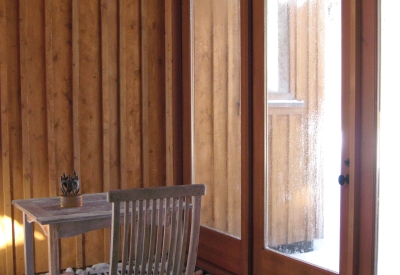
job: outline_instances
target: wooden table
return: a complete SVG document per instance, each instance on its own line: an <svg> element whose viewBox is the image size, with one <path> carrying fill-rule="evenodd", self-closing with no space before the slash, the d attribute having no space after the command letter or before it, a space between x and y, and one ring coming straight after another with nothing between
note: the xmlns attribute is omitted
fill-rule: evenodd
<svg viewBox="0 0 400 275"><path fill-rule="evenodd" d="M59 238L63 238L75 236L86 232L111 226L112 209L112 204L107 201L107 193L98 193L96 194L89 194L83 195L83 204L81 207L67 208L60 208L60 197L55 197L17 200L13 200L12 204L23 212L23 220L25 241L24 244L25 268L25 274L29 275L34 274L33 226L32 222L39 223L48 239L49 275L59 274L60 270L59 259Z"/></svg>

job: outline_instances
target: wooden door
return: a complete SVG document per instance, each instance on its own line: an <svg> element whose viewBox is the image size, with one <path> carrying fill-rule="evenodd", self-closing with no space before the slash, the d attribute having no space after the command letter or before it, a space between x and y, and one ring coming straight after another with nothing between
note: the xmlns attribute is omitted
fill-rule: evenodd
<svg viewBox="0 0 400 275"><path fill-rule="evenodd" d="M293 43L288 46L290 70L288 74L289 84L294 86L283 102L298 101L296 106L292 103L290 112L270 112L270 100L277 95L270 96L267 89L268 75L266 71L270 60L266 52L265 25L266 17L265 6L266 2L255 0L253 4L253 82L254 164L253 168L254 182L253 224L254 228L253 251L253 274L374 274L376 186L377 94L377 1L342 1L341 6L341 53L339 57L342 61L341 84L341 104L340 108L342 140L339 163L342 175L349 175L349 182L338 188L341 194L340 207L340 257L338 270L331 270L287 255L289 244L298 242L302 236L288 233L291 226L296 226L296 220L303 224L306 231L300 241L306 244L303 248L308 249L307 241L321 237L317 229L321 229L321 224L314 213L306 214L317 207L313 198L305 199L313 181L319 181L314 175L316 170L310 167L308 162L301 162L302 158L315 159L314 151L294 152L297 143L291 141L298 131L305 131L302 142L307 141L307 135L316 133L309 129L296 130L296 120L311 119L310 112L319 116L320 108L311 106L312 102L320 107L319 96L325 97L318 74L326 61L316 62L313 56L321 45L315 37L324 36L322 27L325 23L319 19L318 6L329 1L282 1L286 3L293 3L296 10L295 24L302 24L306 34L305 54L301 55L302 49L293 54ZM303 212L295 214L285 201L297 199L295 195L298 190L302 190ZM305 4L307 7L306 14L313 16L304 22L300 13ZM269 161L274 154L288 156L279 162ZM304 180L292 172L302 170L307 172ZM285 224L284 230L274 230L271 226L278 223ZM299 182L305 181L296 189L290 189L293 180ZM306 86L306 97L297 94L302 85ZM284 199L279 200L274 193L284 194ZM284 186L273 183L278 180L285 182ZM319 144L308 141L308 148ZM316 97L311 97L313 88L317 90ZM313 28L312 24L317 24L317 35ZM321 120L328 127L334 126ZM337 184L335 177L330 184ZM300 66L306 66L303 70L298 71ZM328 12L332 12L332 7L328 7ZM289 18L293 11L289 9ZM302 43L301 37L296 43ZM302 110L297 113L295 107ZM298 163L291 165L292 160ZM289 30L294 29L289 24ZM303 115L308 109L308 115Z"/></svg>
<svg viewBox="0 0 400 275"><path fill-rule="evenodd" d="M340 172L340 130L341 105L340 100L340 23L340 1L261 1L254 4L262 6L254 9L254 21L259 15L265 18L253 24L256 32L261 27L266 35L261 41L254 41L255 66L258 59L266 62L258 64L266 70L255 69L259 77L264 74L262 79L254 81L254 113L255 133L254 152L256 157L254 164L255 190L254 221L255 237L253 245L255 258L254 274L333 274L339 271L339 236L340 186L335 182L335 178ZM337 246L329 246L328 232L330 228L336 228L331 237ZM331 220L325 218L328 208L333 208ZM337 197L332 202L328 200L333 196ZM333 263L325 261L329 256ZM261 53L265 58L255 57ZM336 222L330 221L336 218Z"/></svg>
<svg viewBox="0 0 400 275"><path fill-rule="evenodd" d="M206 195L202 198L201 227L197 266L213 274L249 274L250 263L249 236L250 211L249 148L249 115L248 48L249 34L248 30L249 10L249 2L244 0L188 0L182 2L183 22L183 103L184 143L184 182L189 183L204 183L207 188Z"/></svg>
<svg viewBox="0 0 400 275"><path fill-rule="evenodd" d="M227 1L182 1L183 23L183 72L184 182L196 181L196 151L208 156L209 162L202 160L206 165L219 159L215 158L218 147L205 148L196 143L196 129L192 128L196 114L195 102L199 100L195 85L201 85L209 93L206 97L214 103L208 112L198 113L204 115L203 122L213 118L206 132L214 135L201 143L208 147L222 135L215 135L220 129L213 124L216 116L229 117L229 108L220 108L230 104L229 97L224 101L213 96L231 96L227 93L221 93L221 78L226 87L237 79L230 77L232 67L221 75L215 74L221 71L218 66L205 66L203 70L209 81L202 84L203 76L196 79L196 66L204 65L204 59L216 60L221 49L226 51L225 60L240 49L240 102L239 114L236 121L240 121L240 173L235 176L240 178L241 197L240 210L234 216L240 215L241 237L233 236L207 225L202 227L198 265L214 274L367 274L374 274L375 241L377 106L377 0L361 0L341 1L341 34L335 43L339 42L342 50L337 60L341 65L342 70L335 87L341 96L339 111L342 141L337 164L339 171L330 181L341 195L338 211L340 215L340 239L339 270L335 271L282 254L294 244L305 250L313 239L321 238L325 222L315 208L320 202L314 199L322 196L321 190L309 188L309 182L318 180L318 170L313 169L309 162L318 162L318 155L311 149L322 145L308 139L313 135L312 118L324 113L321 103L325 100L326 93L322 87L328 83L319 75L326 64L326 60L319 57L324 50L324 36L327 32L321 29L326 19L318 12L323 1L282 1L288 4L283 12L289 23L286 27L287 37L297 42L278 50L291 52L279 64L289 64L290 71L278 70L278 79L288 81L269 94L266 84L268 58L265 49L265 0L240 1L240 30L240 47L232 52L231 48L218 46L218 38L224 37L232 44L232 21L223 30L207 31L228 15L230 10L219 7ZM197 31L214 35L198 40L200 46L208 48L196 62L196 51L192 47L196 42L192 34L196 29L195 24L189 24L193 17L196 3L213 11L200 18L201 22L197 27ZM230 217L229 212L234 205L225 202L227 212L218 213L217 196L230 195L225 189L215 185L210 188L213 198L208 200L209 212L216 217ZM301 233L289 235L289 226L282 231L271 226L281 221L282 217L294 219L290 226L307 225ZM302 212L281 202L275 192L284 189L284 197L305 205ZM271 164L267 162L270 153L277 155L284 154L287 158ZM342 186L337 183L338 174L349 175L349 181ZM213 165L200 174L213 178L216 172ZM326 119L313 124L330 128L331 124ZM299 182L298 188L290 191L290 180ZM284 179L287 183L285 187L275 184ZM305 139L309 146L305 149L300 146ZM304 70L302 66L313 69L311 73ZM306 170L306 176L298 176L302 170ZM332 7L327 6L325 12L332 12ZM208 102L199 106L211 106ZM271 202L271 210L265 207ZM277 29L286 29L278 24ZM285 169L292 172L285 174ZM302 32L305 38L299 37Z"/></svg>

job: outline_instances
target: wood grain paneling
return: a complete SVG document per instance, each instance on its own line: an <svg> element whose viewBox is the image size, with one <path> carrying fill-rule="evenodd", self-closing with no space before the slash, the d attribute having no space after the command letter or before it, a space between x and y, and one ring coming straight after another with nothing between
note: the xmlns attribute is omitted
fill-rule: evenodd
<svg viewBox="0 0 400 275"><path fill-rule="evenodd" d="M165 34L179 27L180 20L165 28L165 3L158 1L122 0L118 1L100 0L96 1L40 0L1 0L0 5L0 82L1 125L0 200L1 222L15 238L7 237L6 244L0 247L0 274L24 274L23 240L21 230L23 222L21 213L12 209L11 200L18 199L59 195L59 178L63 173L72 174L76 170L81 180L81 191L85 193L102 192L111 189L166 185L166 155L173 164L177 156L174 148L179 148L175 131L171 141L172 151L166 151L166 122L165 115L167 107L176 114L177 100L167 103L165 94L166 66ZM108 248L109 232L105 229L61 240L60 268L85 266L108 260ZM35 227L35 272L48 271L46 238L40 227ZM172 40L174 57L180 40Z"/></svg>
<svg viewBox="0 0 400 275"><path fill-rule="evenodd" d="M10 157L10 139L8 107L8 69L6 57L7 57L7 50L8 42L6 39L0 47L0 122L1 140L0 144L1 150L1 163L2 171L0 175L2 182L0 186L3 191L2 205L0 207L0 214L4 217L9 217L6 219L3 218L3 228L12 228L12 221L10 218L12 215L11 203L12 197L11 174ZM12 273L15 269L15 263L13 253L13 244L11 240L7 240L7 237L2 242L3 250L0 255L3 259L2 261L6 266L5 273ZM7 30L7 11L6 4L3 0L0 6L0 37L5 37ZM12 231L7 229L4 236L12 237Z"/></svg>
<svg viewBox="0 0 400 275"><path fill-rule="evenodd" d="M102 81L101 36L101 16L100 14L101 6L99 1L91 1L85 2L79 1L79 40L80 62L79 97L78 101L79 107L79 137L81 149L80 152L81 173L80 177L83 193L89 193L102 192L104 187L103 162L103 133L102 129L103 125L102 108ZM84 243L84 248L85 262L100 262L104 261L104 242L98 240L104 240L104 230L101 230L85 234Z"/></svg>
<svg viewBox="0 0 400 275"><path fill-rule="evenodd" d="M193 11L194 15L194 42L193 46L194 54L194 84L193 102L194 116L193 120L194 134L194 181L207 184L207 195L203 197L203 201L201 221L203 225L240 237L241 232L241 115L240 100L241 96L240 77L240 22L239 18L240 6L238 1L194 1Z"/></svg>
<svg viewBox="0 0 400 275"><path fill-rule="evenodd" d="M242 211L240 210L243 203L241 195L244 189L241 188L241 178L238 174L238 171L242 171L242 165L245 161L242 160L242 152L245 152L242 148L242 135L241 131L242 127L242 114L241 99L247 88L243 89L241 85L242 80L241 75L241 62L242 54L240 37L241 39L240 21L241 15L242 3L234 1L228 1L227 4L227 55L227 69L228 81L227 85L228 95L227 103L228 107L227 115L228 119L227 128L227 148L232 148L232 150L228 149L227 164L227 179L228 183L227 208L227 218L230 222L227 226L227 230L237 236L241 236L242 221L236 217L241 216Z"/></svg>
<svg viewBox="0 0 400 275"><path fill-rule="evenodd" d="M70 40L72 48L71 51L72 56L69 59L66 53L66 60L72 60L72 81L71 85L72 91L72 96L69 92L69 104L72 104L72 116L68 116L73 120L69 124L73 128L66 128L71 132L72 130L72 147L69 152L73 154L73 169L78 173L76 174L81 175L80 149L79 114L79 77L80 69L79 32L79 0L72 0L71 15L71 19L72 21L70 25L72 27ZM77 236L75 239L76 250L75 248L75 259L76 266L84 266L84 236ZM62 262L65 257L61 257Z"/></svg>
<svg viewBox="0 0 400 275"><path fill-rule="evenodd" d="M45 59L46 99L46 110L47 132L48 154L48 182L54 184L49 184L49 196L56 196L58 189L57 185L55 184L57 181L56 176L57 172L55 158L56 160L55 127L55 111L54 88L54 60L55 62L53 51L53 13L52 0L47 0L44 5L45 17Z"/></svg>
<svg viewBox="0 0 400 275"><path fill-rule="evenodd" d="M7 72L8 105L9 130L10 142L10 166L11 172L10 182L12 189L12 198L22 198L24 195L23 185L22 146L21 138L22 134L21 120L22 122L21 101L21 92L20 63L21 59L17 57L20 49L19 25L14 23L19 21L19 5L18 1L10 0L6 2L7 12L6 16L7 20L7 30L5 42L7 41ZM23 239L16 229L18 226L23 224L22 213L18 213L18 211L14 211L14 223L16 223L13 234L17 244L14 248L15 262L16 260L15 271L16 274L22 274L24 269L23 265L18 265L24 260L24 252L21 243Z"/></svg>
<svg viewBox="0 0 400 275"><path fill-rule="evenodd" d="M201 220L201 224L211 227L215 227L213 212L213 200L214 186L208 183L213 182L214 173L212 155L213 150L212 113L212 106L213 94L209 92L212 90L212 41L211 36L212 22L211 1L197 1L194 10L194 43L193 48L195 61L194 76L193 84L194 88L193 101L195 106L192 106L194 119L195 121L193 143L195 155L194 160L194 175L195 182L201 182L207 185L207 193L203 198ZM200 39L203 43L195 43ZM200 169L207 172L200 173ZM196 108L196 105L201 106L201 108ZM201 76L195 72L201 72ZM201 174L201 178L197 175Z"/></svg>
<svg viewBox="0 0 400 275"><path fill-rule="evenodd" d="M141 86L147 81L142 77L141 50L141 23L140 0L126 0L120 2L120 14L121 25L124 18L125 24L120 26L120 32L125 28L124 35L120 34L120 39L125 39L125 44L121 42L120 47L125 49L125 51L120 51L120 60L124 59L126 64L120 63L120 79L126 79L125 92L120 94L120 104L125 101L126 107L125 112L121 107L121 129L125 128L125 134L121 133L121 139L125 139L126 147L122 147L125 142L121 142L121 159L126 159L126 170L121 166L121 179L125 174L126 180L121 181L121 187L126 188L130 186L139 187L143 186L143 175L142 171L143 165L142 158L143 152L141 144L143 139L142 136L142 99ZM122 88L123 82L120 81L120 90ZM125 6L121 6L125 3Z"/></svg>

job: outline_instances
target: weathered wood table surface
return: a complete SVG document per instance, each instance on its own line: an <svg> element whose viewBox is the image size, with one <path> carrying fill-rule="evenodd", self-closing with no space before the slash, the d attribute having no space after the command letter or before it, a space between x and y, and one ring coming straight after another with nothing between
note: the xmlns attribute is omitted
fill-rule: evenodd
<svg viewBox="0 0 400 275"><path fill-rule="evenodd" d="M112 211L112 207L111 203L107 202L107 193L98 193L94 194L83 194L83 204L81 207L67 208L60 207L60 197L54 197L17 200L13 200L12 204L23 212L23 219L25 242L24 241L25 270L25 274L34 274L33 226L33 222L38 223L42 228L48 240L49 273L58 275L60 271L59 256L59 244L58 239L75 236L86 232L111 226Z"/></svg>

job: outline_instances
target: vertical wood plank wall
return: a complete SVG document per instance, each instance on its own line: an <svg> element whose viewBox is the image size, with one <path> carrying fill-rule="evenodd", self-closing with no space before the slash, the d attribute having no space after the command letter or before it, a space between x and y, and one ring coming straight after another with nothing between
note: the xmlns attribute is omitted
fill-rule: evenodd
<svg viewBox="0 0 400 275"><path fill-rule="evenodd" d="M0 102L1 106L0 127L1 131L0 188L0 229L4 231L0 241L0 274L23 274L24 262L23 252L22 213L11 206L12 199L54 196L59 195L59 178L63 173L72 174L75 169L80 177L82 193L104 192L110 189L166 185L166 87L166 80L165 17L166 3L156 0L122 0L118 1L104 0L88 1L70 0L0 0ZM80 267L108 260L108 230L99 230L80 236L61 240L61 267ZM47 249L46 238L39 227L35 227L35 272L48 271ZM174 140L172 127L170 140ZM174 62L171 56L168 62Z"/></svg>
<svg viewBox="0 0 400 275"><path fill-rule="evenodd" d="M207 185L207 193L203 198L201 218L201 224L238 237L241 237L241 130L240 85L240 22L239 18L240 6L239 1L225 0L221 1L203 0L193 1L194 21L194 149L194 173L195 182L200 182Z"/></svg>

